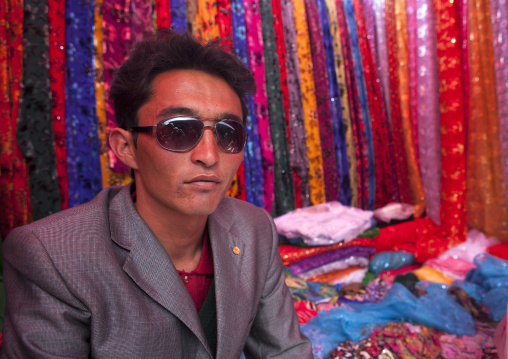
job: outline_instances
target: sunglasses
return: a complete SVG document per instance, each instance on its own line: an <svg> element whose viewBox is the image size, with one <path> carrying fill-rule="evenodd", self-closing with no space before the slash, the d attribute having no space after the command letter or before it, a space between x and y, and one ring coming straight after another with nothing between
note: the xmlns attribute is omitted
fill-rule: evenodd
<svg viewBox="0 0 508 359"><path fill-rule="evenodd" d="M243 125L237 121L229 119L219 119L199 117L177 116L164 119L155 126L150 126L132 127L130 131L138 133L155 133L157 141L161 147L169 151L182 152L190 150L198 144L206 128L211 129L217 142L223 150L229 153L240 153L244 147L247 138L247 134ZM219 120L214 126L205 126L201 120Z"/></svg>

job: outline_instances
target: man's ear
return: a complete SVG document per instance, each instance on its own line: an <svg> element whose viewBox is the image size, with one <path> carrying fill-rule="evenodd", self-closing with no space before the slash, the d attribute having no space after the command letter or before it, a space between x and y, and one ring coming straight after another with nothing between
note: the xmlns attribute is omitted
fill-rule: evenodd
<svg viewBox="0 0 508 359"><path fill-rule="evenodd" d="M118 159L122 161L124 164L133 169L138 169L136 158L136 150L133 141L132 133L126 130L117 127L110 131L109 140L110 146L113 151L116 155Z"/></svg>

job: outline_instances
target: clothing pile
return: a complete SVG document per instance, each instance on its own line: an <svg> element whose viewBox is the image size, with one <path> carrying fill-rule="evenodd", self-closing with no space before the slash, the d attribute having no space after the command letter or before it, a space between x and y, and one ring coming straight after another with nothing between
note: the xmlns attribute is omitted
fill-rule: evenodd
<svg viewBox="0 0 508 359"><path fill-rule="evenodd" d="M508 265L506 245L475 230L470 230L466 241L448 248L440 236L439 229L427 218L412 218L412 206L391 204L373 212L347 207L335 202L323 204L293 211L274 219L280 238L279 250L286 269L286 282L292 294L303 333L312 341L314 356L320 358L498 358L493 335L499 322L506 314L508 297Z"/></svg>

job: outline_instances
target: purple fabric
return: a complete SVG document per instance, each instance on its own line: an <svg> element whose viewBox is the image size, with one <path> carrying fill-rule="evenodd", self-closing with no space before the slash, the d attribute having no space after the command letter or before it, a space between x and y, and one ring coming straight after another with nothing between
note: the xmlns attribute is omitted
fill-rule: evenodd
<svg viewBox="0 0 508 359"><path fill-rule="evenodd" d="M314 256L301 260L289 266L290 271L294 275L308 271L331 262L341 260L350 257L366 257L368 258L375 253L375 248L373 247L351 246L346 248L336 250L328 252Z"/></svg>

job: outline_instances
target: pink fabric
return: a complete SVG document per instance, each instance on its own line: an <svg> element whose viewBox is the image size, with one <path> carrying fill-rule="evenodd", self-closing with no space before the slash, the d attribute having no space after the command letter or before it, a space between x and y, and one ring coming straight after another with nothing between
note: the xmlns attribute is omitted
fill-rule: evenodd
<svg viewBox="0 0 508 359"><path fill-rule="evenodd" d="M439 259L435 258L433 259L427 260L424 264L433 268L441 272L446 276L459 280L464 280L467 274L471 269L476 268L474 264L458 258L451 257L446 259Z"/></svg>
<svg viewBox="0 0 508 359"><path fill-rule="evenodd" d="M261 19L259 11L259 0L244 0L246 26L247 32L247 37L249 64L257 84L257 89L254 98L259 133L262 158L264 197L264 209L271 213L274 200L274 167L273 148L269 126L266 89L263 49L263 43L261 23Z"/></svg>

